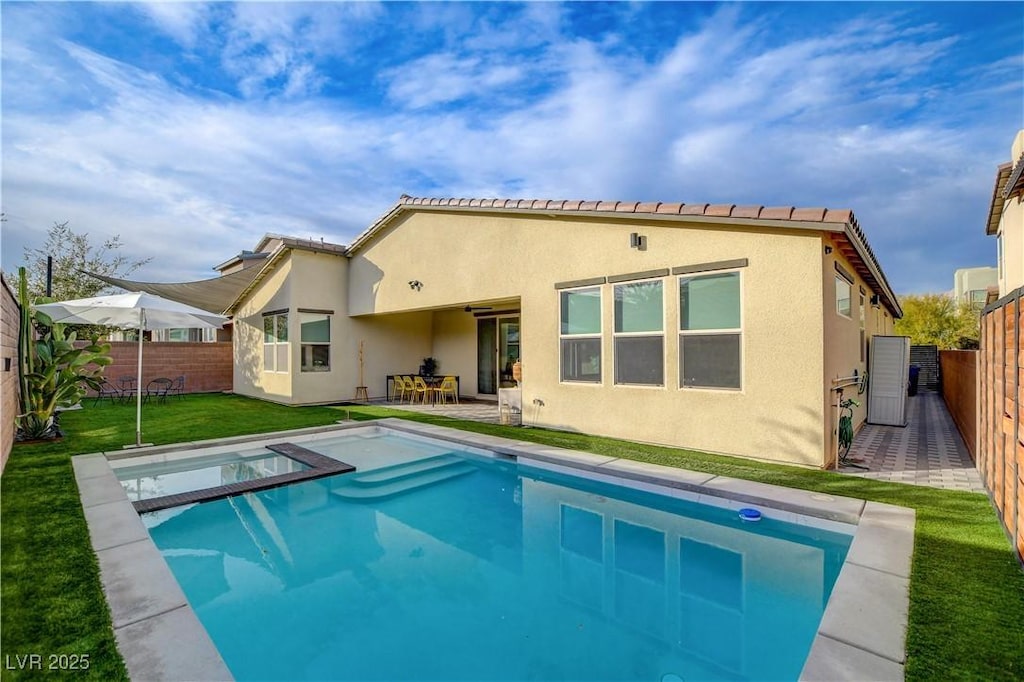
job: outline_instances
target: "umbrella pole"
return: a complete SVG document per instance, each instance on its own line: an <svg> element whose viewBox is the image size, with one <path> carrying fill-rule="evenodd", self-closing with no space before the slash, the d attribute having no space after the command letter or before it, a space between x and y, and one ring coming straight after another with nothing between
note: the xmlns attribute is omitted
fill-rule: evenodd
<svg viewBox="0 0 1024 682"><path fill-rule="evenodd" d="M141 388L142 374L143 346L143 332L145 324L145 318L144 309L140 308L139 315L138 340L137 379L137 414L136 437L136 447L141 447L142 443L141 428L141 416L142 394Z"/></svg>

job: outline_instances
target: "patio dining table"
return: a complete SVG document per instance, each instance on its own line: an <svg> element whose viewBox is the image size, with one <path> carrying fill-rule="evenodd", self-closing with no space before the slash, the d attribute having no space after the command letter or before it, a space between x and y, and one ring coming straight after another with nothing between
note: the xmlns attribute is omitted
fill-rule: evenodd
<svg viewBox="0 0 1024 682"><path fill-rule="evenodd" d="M435 388L439 386L445 377L450 376L454 377L456 384L456 394L460 396L460 376L447 374L423 376L415 373L401 373L397 374L386 374L386 394L388 402L394 402L392 399L395 379L399 376L406 376L413 377L420 376L429 388Z"/></svg>

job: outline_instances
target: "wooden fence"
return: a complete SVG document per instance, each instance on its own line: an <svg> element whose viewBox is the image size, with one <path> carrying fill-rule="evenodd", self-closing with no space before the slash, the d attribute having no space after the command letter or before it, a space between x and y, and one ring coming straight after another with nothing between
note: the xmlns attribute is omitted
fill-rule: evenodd
<svg viewBox="0 0 1024 682"><path fill-rule="evenodd" d="M1024 560L1024 444L1021 440L1024 435L1021 423L1024 412L1019 399L1023 387L1024 360L1020 340L1024 319L1021 309L1022 287L984 308L981 319L980 382L980 434L977 467L1001 519L1020 557Z"/></svg>
<svg viewBox="0 0 1024 682"><path fill-rule="evenodd" d="M938 353L942 379L941 383L943 399L958 429L973 460L977 463L978 455L978 380L977 375L979 350L943 350Z"/></svg>

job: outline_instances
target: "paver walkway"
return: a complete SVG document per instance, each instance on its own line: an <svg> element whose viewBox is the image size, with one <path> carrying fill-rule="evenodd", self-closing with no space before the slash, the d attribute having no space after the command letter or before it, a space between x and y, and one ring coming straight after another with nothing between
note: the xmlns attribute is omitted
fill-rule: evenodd
<svg viewBox="0 0 1024 682"><path fill-rule="evenodd" d="M985 492L980 476L939 393L923 392L909 398L907 427L899 427L865 424L855 437L851 450L851 457L865 460L861 464L868 467L867 471L849 467L840 468L841 472L866 478L957 490Z"/></svg>

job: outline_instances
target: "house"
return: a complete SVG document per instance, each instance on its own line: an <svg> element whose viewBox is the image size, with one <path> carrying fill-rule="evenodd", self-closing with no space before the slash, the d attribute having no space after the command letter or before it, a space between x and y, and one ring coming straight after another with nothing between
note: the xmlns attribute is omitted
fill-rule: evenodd
<svg viewBox="0 0 1024 682"><path fill-rule="evenodd" d="M234 317L235 392L287 404L329 403L354 398L357 386L367 386L371 397L387 396L387 374L415 373L426 356L437 358L440 373L459 375L461 395L487 399L512 382L511 364L522 360L521 400L526 424L817 467L827 466L835 456L835 379L864 375L871 336L890 333L902 310L853 214L850 210L668 203L416 198L405 196L347 246L269 235L253 251L262 254L255 274L225 311ZM855 426L865 419L865 393L855 414Z"/></svg>
<svg viewBox="0 0 1024 682"><path fill-rule="evenodd" d="M997 244L999 296L1004 296L1024 285L1024 128L1017 133L1011 147L1011 160L1016 159L1016 163L1008 162L998 167L986 225L986 235L996 235Z"/></svg>
<svg viewBox="0 0 1024 682"><path fill-rule="evenodd" d="M986 304L989 290L994 287L998 288L998 268L993 267L958 268L954 273L954 288L952 294L954 299L959 303L966 303L979 312Z"/></svg>

